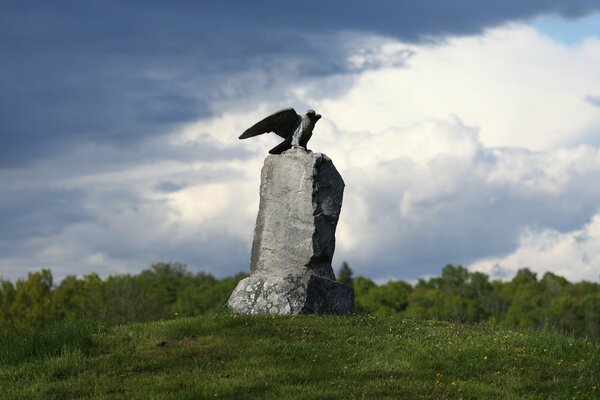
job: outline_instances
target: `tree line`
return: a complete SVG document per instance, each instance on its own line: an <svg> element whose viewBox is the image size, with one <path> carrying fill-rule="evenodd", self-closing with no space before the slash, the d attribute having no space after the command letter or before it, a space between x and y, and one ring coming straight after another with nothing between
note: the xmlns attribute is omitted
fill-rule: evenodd
<svg viewBox="0 0 600 400"><path fill-rule="evenodd" d="M479 272L471 272L461 266L447 265L442 271L441 276L419 280L414 286L402 281L392 281L379 285L366 277L357 277L351 281L355 291L355 299L357 311L387 315L400 315L407 318L448 320L469 323L488 322L512 328L547 328L578 336L586 336L600 342L600 284L589 282L572 283L564 278L549 272L545 273L540 280L530 269L521 269L511 281L490 280L487 275Z"/></svg>
<svg viewBox="0 0 600 400"><path fill-rule="evenodd" d="M17 280L16 284L6 280L0 280L0 333L19 332L42 327L50 323L67 319L92 319L108 324L122 324L214 313L222 309L238 281L247 275L242 274L223 279L217 279L206 273L193 274L186 270L186 266L178 263L158 263L136 275L117 275L102 279L96 273L87 274L80 278L73 276L66 276L58 285L54 285L52 273L47 269L27 274L27 279Z"/></svg>
<svg viewBox="0 0 600 400"><path fill-rule="evenodd" d="M449 320L467 323L488 322L516 328L540 328L547 327L578 336L587 336L600 342L600 284L589 282L572 283L564 278L548 272L540 279L528 269L521 269L511 281L491 280L483 273L469 271L462 266L446 265L440 276L420 280L413 285L401 280L395 280L379 285L369 278L359 276L355 277L347 263L343 263L338 273L338 280L355 288L356 312L398 316L407 318ZM15 283L0 279L0 333L6 334L36 329L56 321L71 319L92 319L107 324L120 324L226 312L225 303L238 281L247 275L241 274L220 280L207 273L190 273L184 265L176 263L158 263L136 275L117 275L102 279L94 273L80 277L68 276L56 285L49 269L31 273Z"/></svg>

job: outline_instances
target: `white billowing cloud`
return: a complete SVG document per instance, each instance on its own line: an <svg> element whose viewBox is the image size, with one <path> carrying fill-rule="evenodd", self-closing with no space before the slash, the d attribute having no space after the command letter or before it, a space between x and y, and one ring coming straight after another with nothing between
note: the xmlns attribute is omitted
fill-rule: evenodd
<svg viewBox="0 0 600 400"><path fill-rule="evenodd" d="M497 277L512 276L520 269L526 267L539 274L540 276L549 271L576 281L583 280L596 281L600 280L600 212L594 216L592 220L579 229L562 233L553 229L537 229L525 228L519 238L518 248L509 254L499 257L492 257L477 261L471 265L470 269L486 273Z"/></svg>
<svg viewBox="0 0 600 400"><path fill-rule="evenodd" d="M425 275L435 275L445 263L471 264L482 258L512 253L519 244L519 235L524 231L541 227L559 232L575 230L597 211L600 188L594 184L600 177L600 152L597 148L585 145L533 152L523 148L488 148L480 141L478 128L467 126L457 116L451 115L441 119L425 119L403 127L388 127L380 132L369 130L344 130L326 115L318 124L310 147L324 150L332 159L346 182L343 209L337 232L336 266L342 260L349 260L357 273L377 278L415 278ZM244 142L257 153L244 163L245 178L250 184L236 188L236 196L247 199L250 206L237 210L229 208L216 214L215 221L225 221L233 215L244 215L247 226L235 225L242 231L250 234L257 207L259 173L266 150L280 139L265 134L264 138ZM196 126L196 132L222 132L231 122L227 119L219 118ZM564 273L569 279L577 279L582 275L578 273ZM591 268L589 258L580 258L580 264ZM192 204L197 195L191 191L186 201ZM268 106L261 104L258 110L268 110Z"/></svg>
<svg viewBox="0 0 600 400"><path fill-rule="evenodd" d="M590 134L590 130L600 125L600 113L585 100L588 96L600 93L600 39L591 38L571 47L554 41L528 27L515 25L489 31L481 36L450 39L446 43L427 46L405 45L406 51L412 54L404 67L388 67L386 63L378 60L384 52L372 54L370 61L363 61L369 54L350 55L349 64L354 65L357 58L363 64L379 64L381 68L370 70L358 76L355 84L348 93L338 98L322 100L318 106L320 112L335 121L342 131L368 130L379 132L393 126L404 126L429 118L442 118L450 114L459 115L467 124L480 127L480 139L485 146L502 147L525 147L532 150L547 150L559 146L570 145ZM397 43L383 49L398 48Z"/></svg>
<svg viewBox="0 0 600 400"><path fill-rule="evenodd" d="M350 65L360 64L375 68L357 76L354 86L343 96L321 100L316 107L325 117L312 141L313 146L327 150L342 171L347 184L344 208L339 228L338 257L356 261L359 273L371 276L408 278L436 273L447 262L477 265L477 260L503 260L523 247L524 232L550 232L566 236L585 229L584 224L597 213L600 193L596 183L600 177L600 154L597 146L597 133L600 129L600 113L589 104L590 93L600 93L600 40L591 38L571 47L554 41L527 27L514 25L490 31L478 37L452 39L442 45L412 46L395 43L378 47L386 50L360 52L349 58ZM593 245L585 254L556 246L553 267L565 261L560 271L569 279L599 279L591 271L598 267ZM409 55L405 65L395 66L380 60L384 54L401 52ZM544 259L531 257L524 266L543 269ZM515 257L510 266L519 269Z"/></svg>
<svg viewBox="0 0 600 400"><path fill-rule="evenodd" d="M415 277L435 273L446 263L468 264L486 256L510 253L518 244L518 235L524 230L543 227L559 232L576 228L597 211L600 189L595 184L600 178L600 150L584 145L573 148L562 148L546 152L532 152L522 149L484 147L479 141L476 129L465 126L456 116L444 120L429 120L404 128L391 128L379 133L341 133L323 148L338 145L332 156L346 181L345 201L338 233L338 258L353 260L360 274L378 277ZM588 257L579 259L579 264L591 269L593 260ZM571 279L578 279L583 270L569 273L568 267L564 275Z"/></svg>

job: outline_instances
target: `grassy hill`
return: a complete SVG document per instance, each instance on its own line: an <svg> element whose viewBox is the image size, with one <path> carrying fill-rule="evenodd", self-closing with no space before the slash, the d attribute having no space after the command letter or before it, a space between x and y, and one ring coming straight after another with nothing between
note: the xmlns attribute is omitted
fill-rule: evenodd
<svg viewBox="0 0 600 400"><path fill-rule="evenodd" d="M455 323L427 322L361 315L350 317L247 317L220 315L104 328L92 322L67 322L27 335L1 339L0 347L0 397L8 399L65 399L69 398L122 399L160 399L247 398L264 399L314 398L491 399L600 399L600 345L584 339L576 339L548 332L510 331L487 325L468 326Z"/></svg>

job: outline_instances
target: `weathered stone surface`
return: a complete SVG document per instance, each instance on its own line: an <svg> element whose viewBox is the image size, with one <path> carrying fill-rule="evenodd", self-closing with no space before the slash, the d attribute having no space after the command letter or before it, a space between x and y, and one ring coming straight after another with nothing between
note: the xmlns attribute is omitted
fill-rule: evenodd
<svg viewBox="0 0 600 400"><path fill-rule="evenodd" d="M349 314L353 312L354 306L352 289L338 282L311 274L298 275L288 274L286 275L258 276L251 276L241 281L232 294L228 303L229 307L235 312L243 314L265 314L278 315L301 314Z"/></svg>
<svg viewBox="0 0 600 400"><path fill-rule="evenodd" d="M344 186L344 182L329 158L322 154L309 152L303 149L292 148L281 155L271 155L266 158L261 174L260 203L254 235L251 258L251 276L241 281L231 295L228 304L232 311L245 314L352 313L354 304L352 289L336 281L331 264L335 248L335 231L341 208Z"/></svg>
<svg viewBox="0 0 600 400"><path fill-rule="evenodd" d="M282 155L271 155L266 158L261 175L260 203L251 255L251 274L278 274L295 273L308 268L312 273L335 280L331 266L331 262L335 248L335 231L342 204L344 182L328 157L319 153L307 152L301 149L290 149Z"/></svg>

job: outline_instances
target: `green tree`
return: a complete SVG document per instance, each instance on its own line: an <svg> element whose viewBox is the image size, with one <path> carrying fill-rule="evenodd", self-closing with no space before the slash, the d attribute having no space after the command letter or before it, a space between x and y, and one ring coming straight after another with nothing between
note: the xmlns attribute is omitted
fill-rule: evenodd
<svg viewBox="0 0 600 400"><path fill-rule="evenodd" d="M440 276L420 281L414 286L402 281L390 281L378 286L373 280L359 276L352 278L351 268L344 262L338 274L340 281L350 282L355 292L356 311L388 315L402 315L415 318L457 320L468 322L489 321L513 327L541 327L546 326L579 336L586 335L600 341L600 284L589 282L572 283L557 275L548 272L538 281L536 274L527 269L520 270L510 282L490 281L486 274L470 271L459 265L446 265ZM218 312L223 309L232 291L244 274L222 279L203 273L191 275L184 265L176 263L158 263L136 275L119 275L101 279L97 274L89 274L80 279L69 275L55 288L50 270L30 273L26 279L17 280L16 284L0 279L0 334L41 327L51 321L69 318L91 318L114 324L172 318L178 315L192 316Z"/></svg>
<svg viewBox="0 0 600 400"><path fill-rule="evenodd" d="M0 334L11 332L14 328L12 323L11 312L11 307L14 301L15 295L15 289L12 282L6 280L0 279Z"/></svg>
<svg viewBox="0 0 600 400"><path fill-rule="evenodd" d="M573 334L579 336L588 336L596 340L600 340L600 285L595 283L587 282L581 282L572 284L560 277L551 277L553 283L559 282L560 287L557 291L556 286L549 287L549 304L547 308L546 314L549 325L569 334ZM541 281L547 281L547 273Z"/></svg>
<svg viewBox="0 0 600 400"><path fill-rule="evenodd" d="M82 281L78 280L76 276L68 276L52 291L50 311L54 319L60 320L65 319L73 319L82 318L85 314L86 303L85 300L87 296Z"/></svg>
<svg viewBox="0 0 600 400"><path fill-rule="evenodd" d="M122 324L140 321L141 316L145 313L145 305L141 302L142 296L142 288L138 281L133 277L129 275L117 275L108 277L105 282L104 299L104 304L106 308L105 321L110 324Z"/></svg>
<svg viewBox="0 0 600 400"><path fill-rule="evenodd" d="M105 292L105 282L95 273L85 274L82 281L85 296L82 300L84 303L83 309L84 309L83 317L105 322L108 311Z"/></svg>
<svg viewBox="0 0 600 400"><path fill-rule="evenodd" d="M441 302L440 297L441 295L438 289L430 286L427 282L420 280L408 298L408 305L406 311L406 316L411 318L426 319L439 319L441 316L439 311Z"/></svg>
<svg viewBox="0 0 600 400"><path fill-rule="evenodd" d="M43 326L51 320L51 294L53 279L50 269L44 269L38 272L29 273L27 280L17 280L14 296L14 300L10 307L9 312L12 317L12 323L17 331L22 331Z"/></svg>
<svg viewBox="0 0 600 400"><path fill-rule="evenodd" d="M357 276L353 281L353 286L355 298L355 308L357 312L369 312L369 304L368 295L370 291L377 286L373 280L361 276Z"/></svg>
<svg viewBox="0 0 600 400"><path fill-rule="evenodd" d="M512 281L502 287L505 296L510 299L510 303L505 315L501 320L502 323L511 327L518 327L522 328L529 327L542 327L545 322L543 306L544 300L543 285L537 279L537 275L528 269L520 269Z"/></svg>
<svg viewBox="0 0 600 400"><path fill-rule="evenodd" d="M403 313L406 309L408 305L408 298L412 291L412 286L404 281L390 281L385 284L371 287L368 292L361 296L360 300L361 308L366 311L381 315L397 315Z"/></svg>
<svg viewBox="0 0 600 400"><path fill-rule="evenodd" d="M216 279L210 274L199 273L191 279L191 283L178 293L177 299L173 307L174 314L185 316L193 316L214 313L224 309L227 301L232 292L239 281L247 276L246 274L239 274L233 277L220 280Z"/></svg>
<svg viewBox="0 0 600 400"><path fill-rule="evenodd" d="M461 266L448 265L443 269L441 277L432 278L428 281L420 280L409 297L409 305L407 309L407 315L411 317L424 318L431 318L449 320L457 320L467 322L475 322L485 320L490 316L489 306L492 298L493 286L486 275L478 272L470 272L465 268Z"/></svg>
<svg viewBox="0 0 600 400"><path fill-rule="evenodd" d="M191 277L184 264L176 263L158 263L151 266L151 268L142 272L137 278L139 284L141 289L140 300L145 306L141 313L136 318L141 321L173 318L172 306L176 301L179 291L185 288Z"/></svg>
<svg viewBox="0 0 600 400"><path fill-rule="evenodd" d="M346 261L344 261L341 266L338 273L338 278L337 280L341 283L347 286L352 287L353 285L353 272Z"/></svg>

